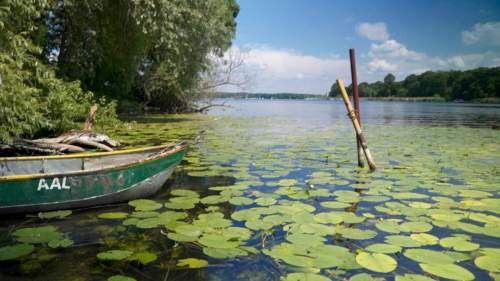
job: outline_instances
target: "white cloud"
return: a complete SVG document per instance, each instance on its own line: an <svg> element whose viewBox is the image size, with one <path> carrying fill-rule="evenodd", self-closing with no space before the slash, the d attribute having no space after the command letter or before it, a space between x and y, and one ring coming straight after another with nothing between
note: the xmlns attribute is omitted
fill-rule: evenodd
<svg viewBox="0 0 500 281"><path fill-rule="evenodd" d="M368 69L372 72L380 71L387 72L392 72L396 70L397 68L397 66L393 64L392 64L387 61L383 59L372 59L368 64Z"/></svg>
<svg viewBox="0 0 500 281"><path fill-rule="evenodd" d="M254 78L254 84L246 90L254 92L292 92L322 94L327 92L335 79L341 78L350 84L350 68L347 53L342 55L317 56L301 53L295 50L274 48L266 45L248 45L244 46L233 46L230 51L238 54L245 59L245 71ZM388 27L383 23L365 23L357 25L357 32L361 35L377 42L372 42L367 52L359 56L358 65L358 80L372 82L382 79L388 73L393 73L399 81L411 74L418 74L430 70L463 70L481 67L489 67L500 66L500 52L495 50L481 53L455 54L447 56L434 56L412 49L395 39L389 39ZM482 42L486 37L499 36L490 27L496 23L488 23L480 25L475 25L473 31L467 31L467 42ZM237 91L241 89L223 89L231 91ZM500 37L494 40L500 41Z"/></svg>
<svg viewBox="0 0 500 281"><path fill-rule="evenodd" d="M368 23L370 22L361 22L363 23L359 23L356 27L356 31L359 35L374 41L384 41L389 39L389 33L388 33L386 24L382 22Z"/></svg>
<svg viewBox="0 0 500 281"><path fill-rule="evenodd" d="M406 46L396 41L391 39L383 42L379 44L371 44L369 55L373 57L381 56L391 58L404 58L410 60L419 60L425 57L424 54L409 50Z"/></svg>
<svg viewBox="0 0 500 281"><path fill-rule="evenodd" d="M249 45L244 47L234 46L229 51L245 59L244 72L253 78L253 83L243 90L245 91L270 93L275 92L286 92L320 94L326 93L335 79L342 78L348 85L350 81L350 68L347 53L343 57L338 55L322 56L307 55L290 49L280 49L262 45ZM491 52L467 54L457 54L446 57L430 56L424 53L412 50L405 45L392 39L383 42L371 44L368 54L362 55L358 61L358 80L372 82L382 79L388 73L393 73L399 81L411 74L418 74L430 70L446 70L455 69L462 70L485 66L489 67L500 66L500 53ZM242 91L238 88L226 87L220 90L231 91Z"/></svg>
<svg viewBox="0 0 500 281"><path fill-rule="evenodd" d="M261 45L243 46L233 46L231 51L241 54L245 62L245 71L254 77L255 84L249 89L254 92L295 92L317 94L323 94L328 90L334 80L340 77L349 77L349 62L347 58L340 58L336 55L326 56L316 56L303 54L294 50L273 48L268 46Z"/></svg>
<svg viewBox="0 0 500 281"><path fill-rule="evenodd" d="M476 44L482 44L487 45L500 46L500 22L488 22L484 23L477 23L473 26L472 30L467 30L462 32L462 40L465 44L469 45Z"/></svg>
<svg viewBox="0 0 500 281"><path fill-rule="evenodd" d="M361 80L365 79L369 81L381 80L386 74L390 72L396 75L397 79L403 79L410 74L418 74L430 70L465 70L484 66L487 67L500 66L500 53L491 51L483 53L457 54L446 57L430 56L422 52L413 51L405 45L393 39L389 39L379 43L372 43L366 57L368 60L366 67L361 66Z"/></svg>

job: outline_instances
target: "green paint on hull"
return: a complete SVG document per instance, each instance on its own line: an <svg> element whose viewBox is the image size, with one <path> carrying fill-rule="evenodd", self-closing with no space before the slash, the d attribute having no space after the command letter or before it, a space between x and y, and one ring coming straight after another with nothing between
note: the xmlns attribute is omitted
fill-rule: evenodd
<svg viewBox="0 0 500 281"><path fill-rule="evenodd" d="M157 159L117 169L92 172L85 174L40 178L35 179L0 182L0 209L17 206L23 206L49 204L68 202L73 202L112 194L124 191L141 182L179 163L185 154L185 149L176 153Z"/></svg>

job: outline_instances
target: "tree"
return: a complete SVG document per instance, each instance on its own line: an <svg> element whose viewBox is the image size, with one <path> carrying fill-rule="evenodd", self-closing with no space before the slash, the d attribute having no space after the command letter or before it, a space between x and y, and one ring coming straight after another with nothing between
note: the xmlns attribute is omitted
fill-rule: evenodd
<svg viewBox="0 0 500 281"><path fill-rule="evenodd" d="M395 76L393 74L389 73L384 77L384 83L388 85L390 85L394 83L395 81Z"/></svg>
<svg viewBox="0 0 500 281"><path fill-rule="evenodd" d="M330 90L328 94L328 97L336 97L340 95L339 87L338 86L337 82L334 82L330 88Z"/></svg>
<svg viewBox="0 0 500 281"><path fill-rule="evenodd" d="M409 97L440 97L446 100L481 100L495 98L500 98L500 67L492 68L480 68L464 71L427 71L418 75L412 74L406 77L402 82L395 82L395 76L389 73L384 78L384 82L379 81L370 84L365 82L359 84L360 96L365 96L384 97L388 96ZM336 94L334 91L338 88L334 82L331 89L330 94Z"/></svg>
<svg viewBox="0 0 500 281"><path fill-rule="evenodd" d="M198 94L197 90L205 73L210 71L213 55L220 56L228 49L235 34L236 25L235 18L239 11L239 7L234 0L209 0L205 1L187 0L158 1L154 0L125 0L107 1L95 0L77 1L66 0L54 8L54 14L63 28L53 25L53 29L58 31L59 36L54 36L50 44L61 51L56 61L61 75L73 79L80 79L84 88L93 91L100 96L105 96L120 100L131 100L143 103L145 107L154 106L168 112L186 111L192 107Z"/></svg>
<svg viewBox="0 0 500 281"><path fill-rule="evenodd" d="M98 122L115 121L114 104L109 104L103 99L95 99L92 93L81 89L79 81L66 81L58 78L53 67L46 64L43 57L41 44L46 33L44 28L44 17L51 2L39 0L34 1L0 1L0 135L0 142L11 142L18 137L29 137L41 134L55 134L74 127L80 122L84 121L90 106L94 103L100 103L104 114L99 114Z"/></svg>
<svg viewBox="0 0 500 281"><path fill-rule="evenodd" d="M391 96L395 95L395 77L393 74L389 73L384 78L384 84L383 91L381 94L381 96Z"/></svg>

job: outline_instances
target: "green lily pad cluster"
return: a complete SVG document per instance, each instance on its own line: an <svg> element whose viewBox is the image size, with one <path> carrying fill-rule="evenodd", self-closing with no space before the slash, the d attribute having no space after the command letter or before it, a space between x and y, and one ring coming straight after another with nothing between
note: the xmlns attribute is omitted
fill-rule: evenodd
<svg viewBox="0 0 500 281"><path fill-rule="evenodd" d="M38 213L38 217L41 219L55 219L53 218L61 219L67 217L72 214L72 211L70 210L58 210L60 211L42 212Z"/></svg>
<svg viewBox="0 0 500 281"><path fill-rule="evenodd" d="M205 255L215 258L228 258L248 255L248 253L255 252L250 248L245 246L245 242L252 237L252 231L246 228L234 226L231 220L224 218L223 214L219 212L202 213L194 220L190 223L183 224L170 228L171 232L167 235L170 239L181 242L193 242L202 246L202 250Z"/></svg>
<svg viewBox="0 0 500 281"><path fill-rule="evenodd" d="M479 280L500 278L499 260L500 238L500 190L498 183L500 160L500 143L497 131L479 128L384 125L365 124L364 128L379 168L374 174L356 167L355 145L351 125L345 122L307 121L297 117L250 117L178 115L167 117L176 121L166 124L159 122L166 116L151 116L151 122L138 121L114 132L115 137L133 146L146 145L156 140L174 140L194 138L201 131L200 142L192 147L177 170L171 190L155 198L129 201L130 209L104 211L96 217L105 243L129 236L139 241L137 246L111 245L97 255L100 265L121 267L123 275L109 277L120 281L136 274L128 268L139 262L146 268L174 269L178 272L202 271L209 278L217 272L225 279L238 279L240 272L256 264L260 273L271 272L286 281L368 280L424 281L435 280ZM0 249L0 257L24 257L33 253L32 246L51 242L34 235ZM58 236L53 245L63 244L64 236ZM45 241L30 244L29 239Z"/></svg>
<svg viewBox="0 0 500 281"><path fill-rule="evenodd" d="M41 247L45 245L51 248L66 248L71 246L75 243L70 239L66 238L64 234L58 231L57 227L49 226L34 227L22 228L15 230L12 234L13 239L18 243L0 247L0 261L5 260L14 260L28 255L32 253L36 250L36 247ZM66 213L54 213L54 216L49 214L47 218L54 218L58 217L62 214L64 218Z"/></svg>
<svg viewBox="0 0 500 281"><path fill-rule="evenodd" d="M158 257L156 253L144 251L142 252L135 252L127 250L109 250L107 251L98 253L97 256L98 259L104 261L120 261L124 260L133 261L137 261L144 265L155 261Z"/></svg>

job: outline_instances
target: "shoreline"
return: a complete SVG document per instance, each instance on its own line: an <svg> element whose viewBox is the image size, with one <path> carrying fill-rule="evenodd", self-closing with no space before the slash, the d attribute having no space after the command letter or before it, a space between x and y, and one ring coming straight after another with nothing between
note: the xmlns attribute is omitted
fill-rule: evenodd
<svg viewBox="0 0 500 281"><path fill-rule="evenodd" d="M369 101L375 101L398 102L419 102L438 103L461 104L481 104L500 105L500 99L494 98L479 99L466 101L467 100L458 100L448 101L443 98L439 97L360 97L360 100ZM244 100L307 100L342 100L338 97L330 98L307 97L301 98L279 98L275 97L263 98L262 97L258 98L231 97L230 97L218 97L215 99Z"/></svg>

